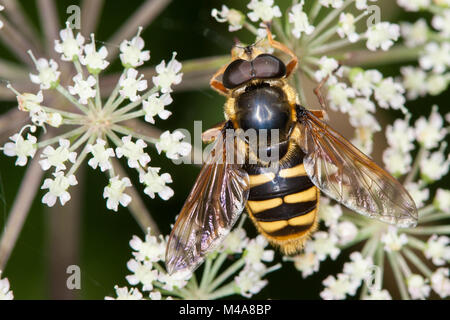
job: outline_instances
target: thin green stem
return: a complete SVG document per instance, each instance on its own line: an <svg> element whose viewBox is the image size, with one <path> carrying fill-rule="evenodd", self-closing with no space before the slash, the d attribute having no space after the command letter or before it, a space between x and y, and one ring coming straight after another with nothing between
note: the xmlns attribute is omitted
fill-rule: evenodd
<svg viewBox="0 0 450 320"><path fill-rule="evenodd" d="M436 213L428 215L425 217L420 218L420 223L425 223L432 222L445 219L450 219L450 214L448 213Z"/></svg>
<svg viewBox="0 0 450 320"><path fill-rule="evenodd" d="M409 235L408 237L408 241L407 245L418 250L420 250L422 251L426 249L426 243L420 240L415 237Z"/></svg>
<svg viewBox="0 0 450 320"><path fill-rule="evenodd" d="M236 284L233 282L230 283L220 288L214 292L208 295L208 299L212 300L221 298L236 294L237 292L236 288Z"/></svg>
<svg viewBox="0 0 450 320"><path fill-rule="evenodd" d="M406 185L412 182L416 177L419 171L420 165L421 162L426 153L426 148L422 146L421 146L417 155L415 159L411 170L405 179L403 184Z"/></svg>
<svg viewBox="0 0 450 320"><path fill-rule="evenodd" d="M332 10L318 25L313 32L308 38L308 40L313 39L337 17L348 5L354 1L355 0L348 0L344 2L344 3L340 8Z"/></svg>
<svg viewBox="0 0 450 320"><path fill-rule="evenodd" d="M84 119L86 115L74 113L61 110L49 107L43 106L41 106L42 109L47 112L54 113L58 113L63 116L68 118L79 119Z"/></svg>
<svg viewBox="0 0 450 320"><path fill-rule="evenodd" d="M158 139L153 138L140 134L137 133L133 130L128 129L120 125L113 125L111 128L111 130L118 132L125 135L130 135L135 138L140 139L141 139L152 144L155 144L160 140Z"/></svg>
<svg viewBox="0 0 450 320"><path fill-rule="evenodd" d="M427 277L430 278L433 272L428 268L414 252L404 247L403 252L408 259L412 263Z"/></svg>
<svg viewBox="0 0 450 320"><path fill-rule="evenodd" d="M319 47L312 49L309 53L313 55L320 55L325 53L326 52L338 49L348 45L356 43L359 41L363 40L363 38L361 38L357 41L353 43L351 42L346 38L338 40L337 40L328 44L323 45Z"/></svg>
<svg viewBox="0 0 450 320"><path fill-rule="evenodd" d="M60 85L59 84L56 88L59 93L60 93L75 106L79 109L86 114L88 114L90 113L88 108L77 101L65 88Z"/></svg>
<svg viewBox="0 0 450 320"><path fill-rule="evenodd" d="M159 89L160 88L155 86L144 94L140 99L134 102L130 103L113 113L113 116L119 116L126 113L131 110L141 105L143 101L149 97L157 92L158 92ZM114 110L115 110L115 108L111 108Z"/></svg>
<svg viewBox="0 0 450 320"><path fill-rule="evenodd" d="M419 227L408 229L401 230L404 232L409 234L424 235L430 235L434 234L449 235L450 233L450 225L447 225L443 226L437 226L423 227Z"/></svg>
<svg viewBox="0 0 450 320"><path fill-rule="evenodd" d="M71 138L80 134L81 134L87 130L87 128L85 127L80 127L78 128L77 128L64 134L54 137L50 139L44 140L38 143L37 146L38 149L52 144L56 143L61 139L66 139Z"/></svg>
<svg viewBox="0 0 450 320"><path fill-rule="evenodd" d="M113 114L114 118L112 119L112 123L116 123L124 121L131 119L137 118L141 117L145 115L145 111L144 110L141 110L133 112L120 116L114 116Z"/></svg>
<svg viewBox="0 0 450 320"><path fill-rule="evenodd" d="M69 150L72 152L76 150L84 143L88 140L90 136L92 136L91 130L90 132L89 130L85 132L81 138L80 138L74 143L70 146Z"/></svg>
<svg viewBox="0 0 450 320"><path fill-rule="evenodd" d="M105 105L104 106L104 110L108 112L109 112L113 104L113 103L116 99L120 89L120 85L119 82L121 81L118 81L115 87L109 97ZM125 68L122 73L122 74L119 78L119 79L123 77L126 73L128 69L129 68Z"/></svg>
<svg viewBox="0 0 450 320"><path fill-rule="evenodd" d="M422 217L423 219L424 217L434 213L436 210L435 206L432 204L426 206L425 207L420 209L419 212L418 211L420 221L422 221Z"/></svg>
<svg viewBox="0 0 450 320"><path fill-rule="evenodd" d="M251 24L247 22L244 22L243 27L250 31L252 33L257 36L258 35L258 31L257 28L256 28Z"/></svg>
<svg viewBox="0 0 450 320"><path fill-rule="evenodd" d="M215 277L220 268L223 264L226 259L228 253L222 252L216 259L214 263L210 272L209 277L207 280L208 283L210 283Z"/></svg>
<svg viewBox="0 0 450 320"><path fill-rule="evenodd" d="M410 300L406 287L401 270L396 259L397 259L394 252L387 252L388 259L393 271L395 279L396 279L397 285L399 289L401 297L404 300Z"/></svg>
<svg viewBox="0 0 450 320"><path fill-rule="evenodd" d="M92 142L94 141L95 137L96 136L91 136L89 139L88 143L85 145L82 151L78 157L77 158L76 162L72 166L67 174L67 176L74 174L81 164L85 159L88 153L88 145L93 143Z"/></svg>
<svg viewBox="0 0 450 320"><path fill-rule="evenodd" d="M201 290L205 289L209 281L209 276L211 269L212 262L211 257L207 257L204 266L204 268L201 281L200 284L200 290Z"/></svg>
<svg viewBox="0 0 450 320"><path fill-rule="evenodd" d="M97 110L100 111L102 109L101 94L100 90L99 75L97 74L95 75L96 83L96 93L95 102Z"/></svg>
<svg viewBox="0 0 450 320"><path fill-rule="evenodd" d="M229 277L233 274L235 273L245 265L245 260L243 257L234 263L227 269L218 277L214 280L208 288L209 293L210 292L214 290L219 286Z"/></svg>

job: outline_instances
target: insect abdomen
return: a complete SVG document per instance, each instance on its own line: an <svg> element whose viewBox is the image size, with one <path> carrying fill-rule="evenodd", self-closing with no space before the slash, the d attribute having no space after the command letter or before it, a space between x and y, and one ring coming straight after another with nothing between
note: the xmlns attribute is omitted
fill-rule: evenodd
<svg viewBox="0 0 450 320"><path fill-rule="evenodd" d="M303 165L303 154L297 150L296 152L289 152L287 158L276 172L271 172L268 168L255 166L247 168L250 179L250 192L247 204L247 211L260 232L274 245L278 245L285 254L292 254L301 249L304 242L317 226L317 214L319 202L319 191L313 184L305 172ZM289 157L289 153L295 156Z"/></svg>

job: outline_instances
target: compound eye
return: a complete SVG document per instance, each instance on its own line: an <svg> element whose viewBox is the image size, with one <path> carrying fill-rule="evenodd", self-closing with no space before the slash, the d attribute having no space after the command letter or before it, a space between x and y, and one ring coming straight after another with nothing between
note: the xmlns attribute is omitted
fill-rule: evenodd
<svg viewBox="0 0 450 320"><path fill-rule="evenodd" d="M222 78L222 82L225 88L232 89L237 87L250 80L255 76L251 63L249 61L238 59L229 64L223 74Z"/></svg>
<svg viewBox="0 0 450 320"><path fill-rule="evenodd" d="M253 66L255 73L255 78L265 79L274 78L283 78L286 74L286 66L281 60L274 56L270 54L262 54L258 56L253 60Z"/></svg>

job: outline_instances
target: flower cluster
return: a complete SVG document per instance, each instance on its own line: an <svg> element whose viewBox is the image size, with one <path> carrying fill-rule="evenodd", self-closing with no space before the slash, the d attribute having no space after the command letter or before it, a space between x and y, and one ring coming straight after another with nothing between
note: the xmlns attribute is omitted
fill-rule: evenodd
<svg viewBox="0 0 450 320"><path fill-rule="evenodd" d="M391 23L373 18L369 9L376 1L343 0L335 1L325 0L315 1L309 10L305 12L305 1L294 1L282 20L282 13L272 0L252 0L248 6L250 10L247 15L224 5L221 11L213 10L212 15L219 22L228 23L231 31L246 29L255 35L261 48L266 48L264 26L269 21L275 37L294 51L301 62L294 77L301 104L309 106L304 91L302 77L307 77L316 83L323 82L327 102L332 110L347 115L356 132L352 142L368 155L372 152L375 132L385 132L388 147L383 154L383 161L387 170L402 181L419 208L419 224L417 228L402 229L356 215L322 196L320 210L320 228L306 243L302 252L295 257L285 257L286 262L291 260L304 278L319 270L321 262L329 258L336 259L343 251L364 242L362 250L353 252L338 276L329 275L323 282L324 288L320 295L324 299L341 299L356 295L359 290L362 299L391 299L394 295L382 286L386 256L393 273L402 299L423 299L429 297L432 289L441 299L450 296L450 285L448 264L450 248L449 225L450 190L434 188L433 183L444 178L449 171L450 159L445 141L449 130L450 114L444 119L437 106L430 107L430 117L421 117L412 122L414 116L408 109L408 101L427 95L438 95L446 90L450 82L450 38L448 1L397 1L399 6L407 11L428 11L432 17L429 22L422 18L413 23ZM392 110L402 115L384 130L374 115L380 108ZM372 66L391 61L408 63L401 68L398 76L386 76ZM367 62L373 67L367 70L361 66Z"/></svg>
<svg viewBox="0 0 450 320"><path fill-rule="evenodd" d="M241 226L244 221L243 216L239 227L234 230L227 236L219 249L209 254L205 262L200 282L198 283L194 273L180 271L170 275L164 270L164 256L167 242L167 238L161 236L157 237L150 234L150 229L143 240L134 235L129 244L133 250L133 258L128 261L127 266L131 274L125 277L128 283L132 288L115 286L117 298L107 297L105 299L170 299L174 298L193 299L216 299L232 295L238 294L248 298L258 293L267 284L267 280L263 279L265 275L279 268L280 264L269 267L265 264L272 262L274 257L274 251L266 248L268 244L264 237L260 235L253 239L249 239ZM219 273L229 257L235 257L233 263L220 273ZM228 283L224 284L227 279L231 279Z"/></svg>
<svg viewBox="0 0 450 320"><path fill-rule="evenodd" d="M1 276L0 279L0 300L13 300L14 298L13 292L10 289L10 284L8 279L7 278L1 279ZM1 275L1 270L0 272L0 277Z"/></svg>
<svg viewBox="0 0 450 320"><path fill-rule="evenodd" d="M85 159L89 158L88 165L94 169L98 169L109 174L109 182L103 193L107 208L117 212L119 205L126 206L132 201L126 189L132 186L129 177L121 177L114 172L113 158L126 158L129 167L136 170L147 194L153 199L157 193L165 201L173 195L173 190L168 186L173 180L168 173L160 173L160 167L150 167L150 156L146 150L149 143L154 146L159 154L164 152L169 159L176 159L189 155L191 148L190 144L182 141L185 136L179 131L161 133L160 137L147 136L137 132L127 125L127 121L142 117L151 124L155 124L155 115L164 120L170 116L171 112L164 109L173 101L170 95L173 85L179 84L182 78L181 63L176 60L176 52L168 63L162 61L156 68L156 74L152 79L153 87L148 90L148 83L136 68L142 65L150 59L150 52L144 49L144 40L140 37L141 27L133 39L123 41L120 46L120 58L124 69L114 90L106 101L102 101L99 83L99 74L109 66L107 47L98 47L93 33L88 44L80 32L76 36L68 23L66 28L60 31L60 40L55 41L55 51L61 55L61 61L72 62L76 72L70 84L65 86L61 83L63 76L56 61L52 59L36 58L30 50L29 52L38 72L30 74L31 81L41 87L38 93L20 93L14 89L12 85L7 85L17 96L19 110L29 113L31 122L10 138L11 142L6 143L2 149L7 156L16 157L16 166L23 166L38 153L42 170L50 172L51 176L44 181L42 188L48 190L42 199L43 203L53 207L58 200L62 206L70 199L69 187L77 185L76 172ZM47 91L58 94L68 102L73 109L57 109L45 106L44 95ZM45 133L48 126L59 128L59 135L46 139L39 139L38 127Z"/></svg>

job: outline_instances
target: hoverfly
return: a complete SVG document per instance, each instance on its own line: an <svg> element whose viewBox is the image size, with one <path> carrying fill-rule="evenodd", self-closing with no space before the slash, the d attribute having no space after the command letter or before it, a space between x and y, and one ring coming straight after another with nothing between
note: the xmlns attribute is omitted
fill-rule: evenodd
<svg viewBox="0 0 450 320"><path fill-rule="evenodd" d="M292 254L298 252L309 237L317 228L320 191L357 213L402 227L411 227L416 225L418 217L416 205L410 195L401 184L343 137L322 121L325 115L324 111L311 111L300 105L297 93L287 82L298 64L297 56L285 45L273 39L268 27L267 39L270 46L288 55L291 59L286 65L274 55L265 53L254 45L232 50L232 61L218 70L210 81L211 87L228 98L224 109L226 122L204 133L204 141L211 141L211 132L224 136L227 129L279 129L279 143L266 148L276 148L279 153L278 168L275 173L267 163L260 161L256 164L237 164L227 159L219 162L227 151L222 145L212 151L203 166L194 186L183 207L171 233L166 252L166 266L169 273L182 270L194 270L203 260L206 254L215 249L233 226L239 216L245 208L260 233L264 235L272 245L279 247L284 254ZM245 144L237 143L235 148L244 148L248 160L253 152ZM323 107L324 101L318 93L323 81L315 91Z"/></svg>

